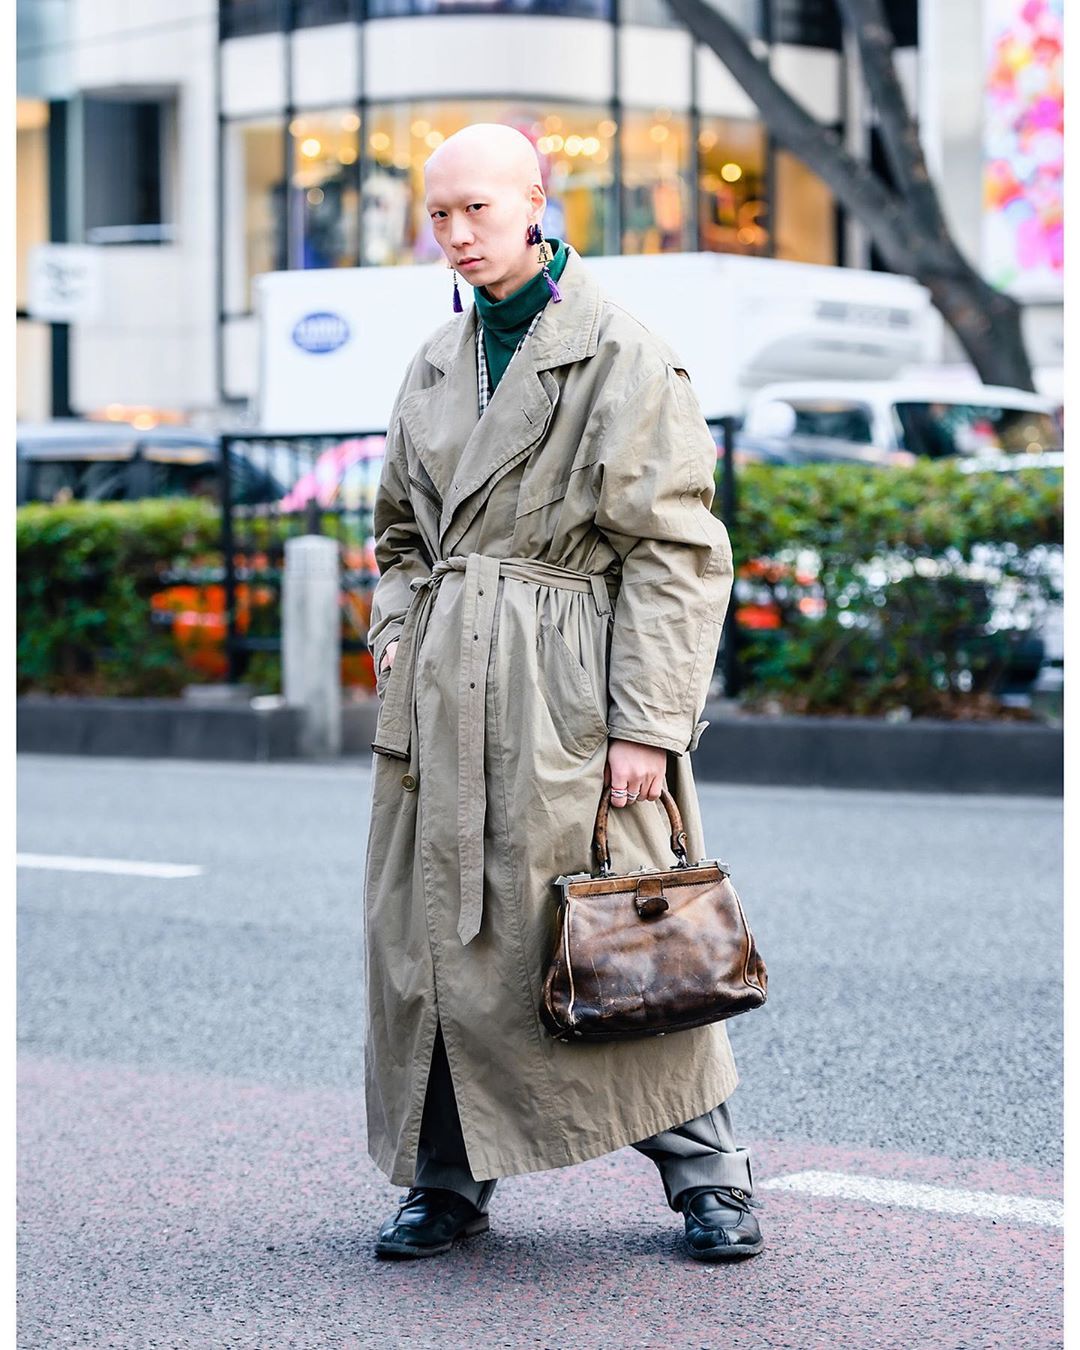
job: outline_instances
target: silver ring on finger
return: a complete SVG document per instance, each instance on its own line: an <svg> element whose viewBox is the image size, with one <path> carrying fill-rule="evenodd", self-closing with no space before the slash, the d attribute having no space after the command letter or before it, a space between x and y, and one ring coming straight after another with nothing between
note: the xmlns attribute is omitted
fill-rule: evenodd
<svg viewBox="0 0 1080 1350"><path fill-rule="evenodd" d="M640 794L635 792L636 793L627 793L628 801L636 801Z"/></svg>

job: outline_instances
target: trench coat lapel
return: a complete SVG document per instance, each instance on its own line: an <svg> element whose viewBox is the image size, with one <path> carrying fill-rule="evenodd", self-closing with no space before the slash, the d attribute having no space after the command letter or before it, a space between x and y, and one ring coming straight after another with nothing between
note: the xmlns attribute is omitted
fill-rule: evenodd
<svg viewBox="0 0 1080 1350"><path fill-rule="evenodd" d="M445 376L426 388L418 389L403 400L400 414L419 459L443 503L447 499L462 448L479 422L475 342L476 312L472 306L462 319L443 328L425 349L424 357Z"/></svg>
<svg viewBox="0 0 1080 1350"><path fill-rule="evenodd" d="M425 351L426 359L444 373L444 378L425 390L417 391L404 402L401 414L418 455L441 498L440 553L447 557L499 479L543 436L558 399L559 385L551 370L595 354L604 297L572 248L559 283L564 298L559 304L549 303L529 340L509 364L482 417L478 413L476 353L476 308L473 304L459 325L442 330Z"/></svg>

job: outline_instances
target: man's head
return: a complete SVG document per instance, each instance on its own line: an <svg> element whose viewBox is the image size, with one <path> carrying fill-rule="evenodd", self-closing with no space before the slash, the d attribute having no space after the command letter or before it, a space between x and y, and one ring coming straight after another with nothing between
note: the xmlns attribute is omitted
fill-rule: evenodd
<svg viewBox="0 0 1080 1350"><path fill-rule="evenodd" d="M546 202L539 162L534 146L523 133L503 124L475 123L461 129L441 143L425 163L426 204L435 237L451 265L473 286L483 286L491 299L501 299L524 284L538 271L537 250L525 241L529 224L541 222Z"/></svg>

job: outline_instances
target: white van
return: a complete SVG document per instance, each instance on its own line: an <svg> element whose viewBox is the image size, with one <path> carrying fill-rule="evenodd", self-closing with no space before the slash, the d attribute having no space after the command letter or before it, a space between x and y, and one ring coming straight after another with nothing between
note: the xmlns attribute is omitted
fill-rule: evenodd
<svg viewBox="0 0 1080 1350"><path fill-rule="evenodd" d="M749 398L742 433L747 437L779 442L790 441L795 451L802 442L829 441L867 450L866 458L895 463L906 457L959 457L997 459L1004 455L1025 454L1042 457L1062 451L1062 431L1053 401L1036 394L1001 386L897 379L884 381L824 380L770 383Z"/></svg>

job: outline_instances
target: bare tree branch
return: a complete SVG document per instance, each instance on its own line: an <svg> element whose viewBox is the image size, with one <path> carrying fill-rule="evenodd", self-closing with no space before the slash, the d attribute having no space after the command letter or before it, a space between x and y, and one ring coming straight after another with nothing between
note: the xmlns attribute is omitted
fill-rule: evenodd
<svg viewBox="0 0 1080 1350"><path fill-rule="evenodd" d="M916 120L905 98L894 61L894 42L882 0L836 0L842 19L854 36L859 49L865 80L878 116L879 133L895 180L938 239L945 243L949 236L937 194L927 168Z"/></svg>
<svg viewBox="0 0 1080 1350"><path fill-rule="evenodd" d="M891 187L867 164L845 150L836 131L821 124L777 82L767 63L756 56L744 34L710 0L668 0L669 7L696 40L711 48L759 110L772 135L825 182L842 205L864 224L888 267L924 284L985 382L1034 388L1020 325L1020 308L1012 297L991 287L963 256L951 235L926 164L916 121L907 105L894 63L894 45L881 0L838 0L843 20L856 37L867 85L877 111L882 142L898 188Z"/></svg>

